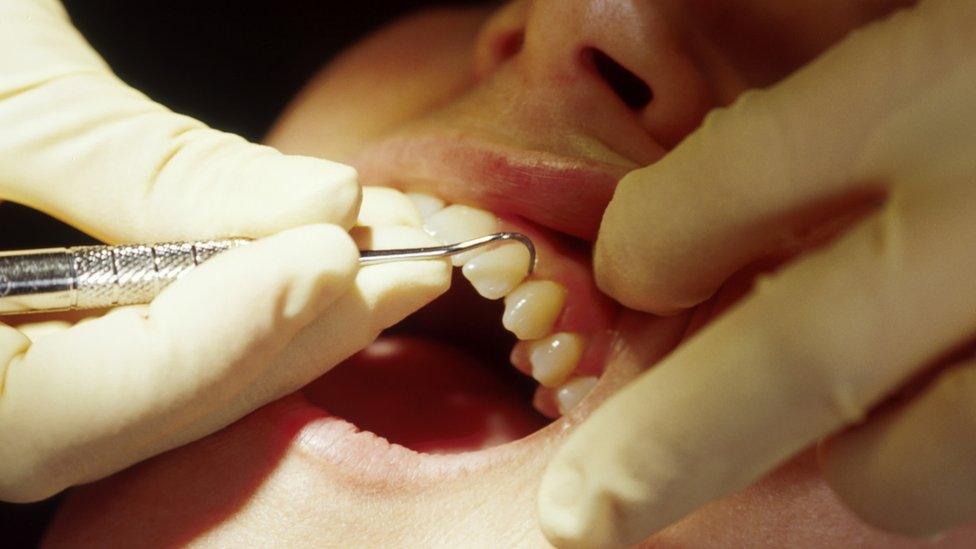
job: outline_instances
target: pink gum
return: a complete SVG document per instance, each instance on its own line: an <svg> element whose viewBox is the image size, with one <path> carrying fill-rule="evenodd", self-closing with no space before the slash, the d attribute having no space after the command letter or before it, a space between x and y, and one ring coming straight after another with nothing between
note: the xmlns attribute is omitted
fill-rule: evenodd
<svg viewBox="0 0 976 549"><path fill-rule="evenodd" d="M586 338L586 349L575 371L575 375L592 375L599 376L602 372L612 337L612 331L619 309L613 301L598 290L592 277L591 260L588 254L577 249L565 238L527 222L513 219L501 219L502 230L520 232L528 236L536 246L537 258L536 269L528 279L550 280L565 286L567 293L564 308L553 328L553 332L567 332L579 334ZM513 350L512 363L521 371L527 374L531 373L525 344L517 344Z"/></svg>

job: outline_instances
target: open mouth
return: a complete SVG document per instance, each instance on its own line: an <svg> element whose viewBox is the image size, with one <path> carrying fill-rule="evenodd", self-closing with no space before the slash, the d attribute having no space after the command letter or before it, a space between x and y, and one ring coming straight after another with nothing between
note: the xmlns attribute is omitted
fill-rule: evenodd
<svg viewBox="0 0 976 549"><path fill-rule="evenodd" d="M602 371L612 335L615 307L593 287L587 253L578 244L527 223L500 219L486 211L462 205L446 206L434 196L410 194L424 216L426 231L445 243L512 229L529 235L537 245L539 258L535 271L529 276L529 254L521 244L513 242L456 256L452 261L457 268L451 290L421 311L386 331L376 342L304 389L305 396L313 403L391 442L422 453L452 453L479 450L525 437L574 408L593 387Z"/></svg>
<svg viewBox="0 0 976 549"><path fill-rule="evenodd" d="M498 459L508 448L534 442L562 431L563 417L572 414L600 384L615 335L619 306L598 291L592 277L589 243L545 226L518 213L485 210L461 204L448 204L425 186L401 177L410 170L397 170L397 181L374 174L364 181L404 188L424 219L424 229L440 242L451 243L502 231L520 232L532 238L539 256L534 271L529 275L529 254L523 245L512 241L452 257L455 270L450 291L384 333L372 344L304 388L301 394L311 407L323 413L323 420L310 423L301 437L318 454L356 469L358 479L365 470L376 480L388 481L389 475L422 477L424 471L469 470L476 464ZM512 173L538 182L538 172L522 168ZM566 183L579 186L579 166L570 167L574 174ZM609 177L604 171L594 176L601 189ZM540 166L547 178L553 176L551 168ZM547 192L562 193L549 182ZM484 150L471 153L484 160ZM420 188L427 192L408 192Z"/></svg>

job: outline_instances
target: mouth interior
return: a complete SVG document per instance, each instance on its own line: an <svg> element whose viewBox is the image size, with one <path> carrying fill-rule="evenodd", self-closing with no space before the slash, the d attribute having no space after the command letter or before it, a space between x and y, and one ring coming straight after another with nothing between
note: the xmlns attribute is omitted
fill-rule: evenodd
<svg viewBox="0 0 976 549"><path fill-rule="evenodd" d="M530 377L522 374L509 363L509 353L517 339L501 326L502 302L482 299L455 268L451 289L432 303L385 332L372 344L303 389L303 393L310 402L366 431L370 431L392 442L419 452L438 454L474 451L520 439L542 428L551 421L532 406L532 399L537 383Z"/></svg>

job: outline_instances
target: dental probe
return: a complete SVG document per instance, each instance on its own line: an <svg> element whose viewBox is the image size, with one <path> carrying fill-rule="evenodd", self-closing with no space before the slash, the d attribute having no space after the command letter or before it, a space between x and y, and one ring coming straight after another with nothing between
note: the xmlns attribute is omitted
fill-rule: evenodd
<svg viewBox="0 0 976 549"><path fill-rule="evenodd" d="M231 239L153 244L149 245L87 246L0 252L0 315L101 308L148 303L168 285L208 259L224 251L248 243L249 239ZM511 240L521 243L528 249L530 257L529 273L534 269L536 258L535 248L531 240L521 233L501 232L448 245L406 249L372 250L360 251L359 263L363 266L390 262L444 258L497 242Z"/></svg>

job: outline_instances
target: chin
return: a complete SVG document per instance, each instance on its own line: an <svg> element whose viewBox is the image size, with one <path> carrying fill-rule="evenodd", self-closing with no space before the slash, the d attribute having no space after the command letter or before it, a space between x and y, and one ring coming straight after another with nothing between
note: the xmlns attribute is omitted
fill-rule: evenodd
<svg viewBox="0 0 976 549"><path fill-rule="evenodd" d="M729 281L717 295L699 307L671 317L654 317L625 309L600 293L593 280L589 251L617 180L630 169L655 161L699 123L709 107L725 104L749 84L770 82L781 75L763 71L754 83L734 76L734 60L707 57L720 48L692 44L691 52L707 52L694 63L677 54L657 77L653 104L636 116L632 101L586 58L559 56L561 46L589 32L588 53L610 28L591 24L619 13L596 1L581 21L569 1L514 2L493 15L489 10L437 11L405 20L343 55L304 90L271 132L270 143L286 152L321 156L354 164L365 184L392 187L408 193L434 237L451 242L502 230L526 233L537 245L538 261L531 275L516 244L459 260L451 290L303 389L259 409L221 431L70 493L46 538L47 546L239 546L548 547L536 523L536 493L543 470L563 439L610 395L652 365L749 290L748 272ZM708 505L645 541L655 547L851 547L972 546L976 527L957 530L932 543L891 536L865 526L843 507L819 476L815 456L809 450L741 493ZM606 48L623 65L640 74L640 58L626 63L626 52L677 51L658 42L675 33L659 29L654 7L669 2L619 2L647 21L633 37L651 42L633 50ZM566 22L564 36L541 36L553 30L553 17ZM526 23L521 41L512 39L512 21ZM680 98L669 103L669 82L680 84ZM694 67L714 67L719 76L695 73ZM819 34L803 43L815 55ZM389 85L376 88L377 74ZM709 36L704 26L693 36Z"/></svg>

